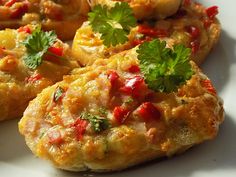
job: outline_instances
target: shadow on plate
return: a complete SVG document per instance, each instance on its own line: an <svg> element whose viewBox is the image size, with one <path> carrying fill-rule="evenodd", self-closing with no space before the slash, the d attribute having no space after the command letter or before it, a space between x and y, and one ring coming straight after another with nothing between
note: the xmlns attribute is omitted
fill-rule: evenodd
<svg viewBox="0 0 236 177"><path fill-rule="evenodd" d="M90 176L99 177L111 177L116 176L129 177L133 176L138 177L154 177L189 177L196 172L206 172L208 173L212 171L221 169L225 170L234 169L236 168L236 146L234 142L236 133L236 127L235 123L231 117L227 116L225 122L221 125L220 130L218 137L214 140L207 142L192 148L183 154L182 155L178 155L172 158L168 159L155 160L141 165L136 166L120 172L106 173L100 174L89 172L84 173L66 172L58 170L55 170L53 176L74 177L92 177Z"/></svg>
<svg viewBox="0 0 236 177"><path fill-rule="evenodd" d="M2 161L11 161L11 159L14 159L23 157L27 155L29 155L30 150L28 149L23 140L23 137L19 134L18 127L18 121L20 120L16 119L18 120L11 120L3 122L0 123L0 150L1 148L0 159Z"/></svg>
<svg viewBox="0 0 236 177"><path fill-rule="evenodd" d="M235 57L236 59L236 40L228 35L226 31L222 31L221 37L219 42L218 44L213 50L208 57L202 66L203 70L212 81L218 92L220 92L223 90L224 86L232 76L230 76L230 67L236 62Z"/></svg>

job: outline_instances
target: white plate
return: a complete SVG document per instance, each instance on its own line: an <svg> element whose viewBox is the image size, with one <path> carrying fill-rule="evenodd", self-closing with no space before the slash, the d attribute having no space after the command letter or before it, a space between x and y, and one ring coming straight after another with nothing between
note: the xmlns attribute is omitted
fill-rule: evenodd
<svg viewBox="0 0 236 177"><path fill-rule="evenodd" d="M34 157L24 143L23 137L20 136L17 129L17 120L0 123L0 177L26 177L30 176L35 177L54 177L58 176L62 177L81 176L97 176L128 177L132 176L139 177L143 176L148 177L154 176L165 177L236 177L236 143L235 139L236 135L236 76L236 25L235 21L236 15L236 1L230 0L213 0L209 1L205 0L201 0L202 4L209 6L214 5L218 5L220 9L220 15L218 16L222 24L223 30L221 38L219 43L203 66L203 70L212 80L217 89L219 94L224 100L224 104L226 115L224 124L220 128L219 136L214 140L195 147L183 154L170 159L151 162L122 172L105 174L75 173L66 172L59 170L53 168L49 163Z"/></svg>

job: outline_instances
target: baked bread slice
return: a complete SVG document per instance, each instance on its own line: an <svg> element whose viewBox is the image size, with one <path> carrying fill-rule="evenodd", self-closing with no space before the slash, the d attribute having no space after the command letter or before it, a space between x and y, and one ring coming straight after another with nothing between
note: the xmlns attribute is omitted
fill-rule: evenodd
<svg viewBox="0 0 236 177"><path fill-rule="evenodd" d="M221 27L218 21L215 17L217 13L217 8L213 6L214 7L206 8L198 3L190 2L188 5L185 0L176 14L168 18L163 20L153 21L145 21L141 22L138 26L132 29L129 36L129 41L122 45L118 45L114 47L106 47L100 39L100 33L94 33L88 21L84 23L81 28L79 28L74 39L72 48L73 52L79 59L82 65L90 65L95 61L100 58L107 58L113 55L122 51L130 49L143 42L148 41L154 38L158 38L162 40L165 40L170 47L176 44L183 44L187 47L192 48L192 54L191 59L199 65L204 61L209 53L216 44L218 42L221 30Z"/></svg>
<svg viewBox="0 0 236 177"><path fill-rule="evenodd" d="M50 50L55 56L49 56L43 55L44 59L39 67L32 69L27 66L24 57L26 56L27 50L23 43L31 34L36 28L36 26L27 25L29 26L22 27L17 30L7 29L0 31L0 98L0 121L3 120L21 117L30 100L31 100L46 87L53 84L58 81L62 80L63 75L69 73L69 71L76 67L80 67L78 63L72 56L71 51L68 45L61 42L60 40L56 39ZM38 40L42 40L39 37ZM36 44L42 44L41 42ZM37 55L41 55L38 52Z"/></svg>
<svg viewBox="0 0 236 177"><path fill-rule="evenodd" d="M182 0L127 0L87 0L89 1L91 6L94 7L94 6L99 4L109 6L107 7L112 7L117 2L128 2L129 6L133 9L134 14L136 18L141 20L146 19L153 19L151 18L158 19L163 19L172 15L176 13L179 8L181 4Z"/></svg>
<svg viewBox="0 0 236 177"><path fill-rule="evenodd" d="M19 28L20 26L24 26L28 24L41 24L43 29L48 31L55 30L60 39L65 40L72 40L76 31L86 19L88 13L90 8L86 0L64 0L60 1L46 0L38 0L34 1L22 0L2 0L0 3L0 29L11 28Z"/></svg>
<svg viewBox="0 0 236 177"><path fill-rule="evenodd" d="M93 65L73 70L71 75L65 76L63 81L45 89L30 103L19 123L19 129L21 134L25 136L26 143L34 154L38 157L49 160L58 168L73 171L81 171L90 170L100 172L121 170L131 166L164 156L171 156L182 152L195 145L214 138L217 134L219 126L222 122L224 116L222 102L218 97L208 78L200 70L192 61L191 66L195 73L187 83L180 87L177 92L166 93L156 92L147 88L142 75L138 69L139 63L136 52L137 48L134 48L115 55L108 59L97 59ZM63 94L55 101L58 90L63 90Z"/></svg>

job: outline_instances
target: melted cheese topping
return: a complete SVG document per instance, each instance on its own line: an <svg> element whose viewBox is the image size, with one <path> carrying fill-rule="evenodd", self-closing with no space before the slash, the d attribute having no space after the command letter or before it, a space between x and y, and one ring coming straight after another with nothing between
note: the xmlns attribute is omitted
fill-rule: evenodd
<svg viewBox="0 0 236 177"><path fill-rule="evenodd" d="M144 86L138 93L139 95L132 98L119 89L129 78L142 77L140 72L133 73L129 71L130 67L139 64L136 52L136 48L120 53L108 59L99 59L93 65L78 69L73 70L71 75L64 77L64 80L44 90L30 104L26 110L19 124L20 132L25 136L27 144L35 155L51 161L59 168L76 171L91 169L95 171L108 170L118 170L155 158L163 156L168 156L185 150L194 145L215 137L218 131L218 126L223 120L223 109L221 101L217 96L202 85L201 82L207 78L198 68L193 62L192 64L195 74L190 80L175 93L168 94L155 92ZM89 112L94 115L99 115L110 122L110 127L100 132L95 132L92 127L92 123L85 124L81 122L80 118L83 111ZM152 115L151 119L144 119L139 113L140 109L145 102L151 103L160 113ZM121 123L118 123L114 112L117 107L128 109L129 113ZM58 87L65 89L64 95L59 102L53 101L53 96ZM119 77L117 85L109 79L109 72L116 72ZM104 114L100 112L101 108L106 110Z"/></svg>

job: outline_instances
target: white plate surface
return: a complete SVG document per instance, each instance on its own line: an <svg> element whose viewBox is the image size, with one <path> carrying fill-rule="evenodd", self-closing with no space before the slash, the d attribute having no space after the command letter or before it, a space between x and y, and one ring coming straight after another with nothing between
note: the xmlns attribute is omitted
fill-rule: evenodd
<svg viewBox="0 0 236 177"><path fill-rule="evenodd" d="M0 123L0 177L49 177L94 176L129 177L133 176L138 177L207 177L236 177L236 143L235 139L236 135L236 54L236 1L232 0L213 0L209 1L205 0L200 0L205 6L218 5L220 10L220 15L218 16L222 24L223 31L219 43L202 67L204 71L212 80L220 95L224 100L224 105L226 113L225 121L221 127L218 137L214 141L207 142L195 147L183 154L170 159L151 162L122 172L105 174L77 173L72 173L54 169L49 163L34 157L24 143L23 137L19 135L17 128L17 120Z"/></svg>

